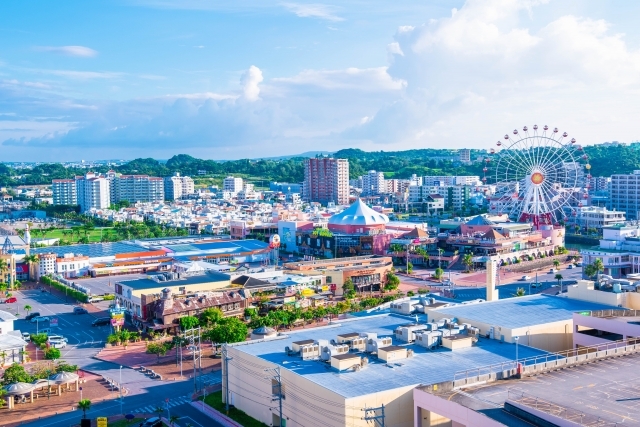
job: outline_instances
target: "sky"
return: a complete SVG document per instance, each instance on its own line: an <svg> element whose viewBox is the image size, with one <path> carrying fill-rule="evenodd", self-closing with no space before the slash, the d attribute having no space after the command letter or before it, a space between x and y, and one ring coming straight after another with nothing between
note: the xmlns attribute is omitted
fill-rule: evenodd
<svg viewBox="0 0 640 427"><path fill-rule="evenodd" d="M419 148L491 148L508 131L536 124L557 127L585 145L610 141L632 142L640 139L640 28L637 24L640 2L588 0L342 0L338 2L250 0L68 0L61 2L26 0L0 3L0 161L64 161L150 157L165 159L183 153L206 159L233 159L288 155L311 151L334 151L344 148L386 151Z"/></svg>

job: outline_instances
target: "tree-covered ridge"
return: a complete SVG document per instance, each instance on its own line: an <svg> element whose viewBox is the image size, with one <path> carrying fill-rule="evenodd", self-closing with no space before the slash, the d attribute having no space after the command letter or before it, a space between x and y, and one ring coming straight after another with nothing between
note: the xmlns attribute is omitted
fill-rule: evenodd
<svg viewBox="0 0 640 427"><path fill-rule="evenodd" d="M175 172L196 177L203 170L206 176L223 177L230 174L241 175L267 181L300 182L304 179L304 158L271 159L220 161L199 159L185 154L177 154L164 163L151 158L138 158L114 169L121 174L145 174L153 176L170 176ZM414 174L419 176L436 175L482 175L482 164L478 162L468 165L464 165L455 160L459 150L439 149L420 149L388 152L382 151L367 152L359 149L348 148L334 153L334 158L347 158L350 163L350 177L355 178L373 170L385 172L387 178L407 178ZM592 167L591 172L593 176L607 176L614 174L630 173L640 168L640 144L609 146L597 145L584 147L584 153L588 155ZM4 164L0 164L0 185L5 186L24 184L50 184L52 179L72 178L83 174L88 170L79 168L67 168L57 163L39 165L30 170L15 170ZM484 150L472 150L471 158L475 159L483 154ZM106 172L109 168L105 166L92 169L97 172Z"/></svg>

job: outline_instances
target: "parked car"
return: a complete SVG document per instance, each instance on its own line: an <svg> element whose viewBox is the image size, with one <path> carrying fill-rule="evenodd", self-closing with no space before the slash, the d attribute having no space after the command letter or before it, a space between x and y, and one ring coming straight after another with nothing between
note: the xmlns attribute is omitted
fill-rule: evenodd
<svg viewBox="0 0 640 427"><path fill-rule="evenodd" d="M62 336L58 335L49 335L48 337L48 341L64 341L65 343L68 342L68 339Z"/></svg>
<svg viewBox="0 0 640 427"><path fill-rule="evenodd" d="M30 321L32 322L30 323L43 322L47 322L50 320L49 317L45 316L35 316L37 317L33 317Z"/></svg>
<svg viewBox="0 0 640 427"><path fill-rule="evenodd" d="M575 267L571 264L567 266L567 269L572 269Z"/></svg>
<svg viewBox="0 0 640 427"><path fill-rule="evenodd" d="M6 299L2 302L6 304L9 303L17 303L17 301L18 301L16 297L11 297Z"/></svg>
<svg viewBox="0 0 640 427"><path fill-rule="evenodd" d="M104 298L100 297L92 297L87 301L90 303L94 303L99 302L104 300Z"/></svg>
<svg viewBox="0 0 640 427"><path fill-rule="evenodd" d="M559 270L554 269L556 268L551 268L548 273L549 274L553 274L557 272Z"/></svg>
<svg viewBox="0 0 640 427"><path fill-rule="evenodd" d="M522 281L526 281L531 279L531 276L527 275L523 275L525 276L522 276L520 280Z"/></svg>
<svg viewBox="0 0 640 427"><path fill-rule="evenodd" d="M39 329L38 333L48 335L51 333L51 329L49 328L41 328L43 329Z"/></svg>
<svg viewBox="0 0 640 427"><path fill-rule="evenodd" d="M144 427L162 427L163 424L160 418L158 417L154 417L146 420L145 420L144 424L141 425Z"/></svg>
<svg viewBox="0 0 640 427"><path fill-rule="evenodd" d="M73 310L73 314L87 314L88 312L85 308L79 307L74 307Z"/></svg>
<svg viewBox="0 0 640 427"><path fill-rule="evenodd" d="M22 335L23 340L29 342L31 341L30 334L26 332L24 332L20 335Z"/></svg>
<svg viewBox="0 0 640 427"><path fill-rule="evenodd" d="M535 283L531 283L531 287L535 288L538 287L542 286L542 284L538 282L533 282Z"/></svg>
<svg viewBox="0 0 640 427"><path fill-rule="evenodd" d="M102 326L109 325L111 319L108 317L102 317L104 318L99 318L93 321L91 325L92 326Z"/></svg>
<svg viewBox="0 0 640 427"><path fill-rule="evenodd" d="M30 321L35 317L39 317L40 315L40 313L38 312L32 312L26 316L25 319L25 320Z"/></svg>
<svg viewBox="0 0 640 427"><path fill-rule="evenodd" d="M50 340L46 342L48 344L50 348L54 348L61 349L66 347L67 345L67 343L63 340Z"/></svg>

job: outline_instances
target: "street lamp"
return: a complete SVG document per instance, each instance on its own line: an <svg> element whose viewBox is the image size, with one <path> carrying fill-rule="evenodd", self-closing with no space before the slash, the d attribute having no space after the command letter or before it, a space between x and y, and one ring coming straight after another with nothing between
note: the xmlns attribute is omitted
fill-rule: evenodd
<svg viewBox="0 0 640 427"><path fill-rule="evenodd" d="M444 250L440 248L436 249L438 250L439 256L439 261L438 266L440 270L441 268L441 257Z"/></svg>
<svg viewBox="0 0 640 427"><path fill-rule="evenodd" d="M412 249L412 245L411 245L408 243L407 242L406 248L407 252L406 256L407 260L406 271L407 271L407 275L409 275L409 268L410 250Z"/></svg>
<svg viewBox="0 0 640 427"><path fill-rule="evenodd" d="M518 357L518 346L519 336L515 336L514 338L516 347L515 346L516 350L516 363L517 365Z"/></svg>

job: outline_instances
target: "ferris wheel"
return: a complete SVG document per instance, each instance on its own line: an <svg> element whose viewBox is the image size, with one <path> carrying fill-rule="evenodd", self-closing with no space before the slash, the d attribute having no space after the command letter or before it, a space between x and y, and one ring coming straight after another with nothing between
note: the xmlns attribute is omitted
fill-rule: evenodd
<svg viewBox="0 0 640 427"><path fill-rule="evenodd" d="M490 200L490 211L501 214L508 214L510 218L523 222L532 222L537 229L541 225L552 225L568 219L566 215L576 215L576 208L581 207L588 197L590 164L582 146L576 144L575 138L569 139L566 132L560 132L557 128L551 129L546 125L540 129L535 124L531 130L526 126L520 131L516 129L496 143L496 148L491 148L485 159L483 183L495 185L495 192Z"/></svg>

